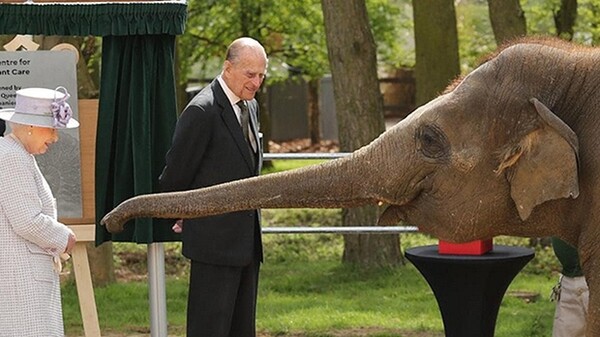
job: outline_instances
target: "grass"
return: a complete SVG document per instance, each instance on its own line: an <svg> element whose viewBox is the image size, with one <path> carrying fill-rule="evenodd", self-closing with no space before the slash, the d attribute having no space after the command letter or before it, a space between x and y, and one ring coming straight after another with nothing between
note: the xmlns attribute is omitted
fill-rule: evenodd
<svg viewBox="0 0 600 337"><path fill-rule="evenodd" d="M317 234L265 235L265 262L262 268L257 313L257 329L265 336L323 337L354 336L382 337L387 336L443 336L443 325L435 297L421 274L409 263L401 267L366 270L340 263L344 240L338 235ZM496 336L550 336L554 305L548 299L549 292L556 280L554 272L541 271L536 267L547 258L551 270L557 267L548 250L537 246L538 254L513 281L501 305L496 328ZM137 335L149 335L149 317L148 286L145 280L115 283L95 290L98 313L103 334L120 336ZM187 263L181 259L171 259L170 255L179 255L179 243L167 243L166 248L167 258L175 263L167 263L167 303L169 335L184 336L187 289ZM268 210L264 216L269 226L283 224L291 218L311 225L329 225L338 218L336 210L302 210ZM83 334L75 287L71 281L63 286L64 312L67 336L79 336ZM435 239L422 234L405 234L401 237L403 250L409 247L436 243ZM129 254L146 254L145 246L115 242L116 257L125 252ZM527 239L505 237L495 239L498 244L528 245ZM539 294L539 298L531 303L509 294L514 292ZM124 266L143 274L145 266L142 258L140 265Z"/></svg>
<svg viewBox="0 0 600 337"><path fill-rule="evenodd" d="M423 278L412 265L392 270L381 270L366 272L347 267L342 267L333 262L316 265L292 264L292 271L282 266L275 266L268 269L262 274L263 285L261 286L258 324L260 329L268 331L276 335L287 333L302 333L308 336L324 335L335 331L362 328L383 328L392 331L425 331L442 334L443 326L435 298ZM544 300L529 304L518 298L507 296L500 310L496 336L549 336L554 305ZM521 275L512 288L522 291L545 292L554 282L544 279L541 283L527 275Z"/></svg>
<svg viewBox="0 0 600 337"><path fill-rule="evenodd" d="M434 300L429 291L423 287L419 292L420 275L413 268L385 269L366 272L345 266L340 266L338 262L331 261L315 264L293 263L290 270L283 266L274 266L264 271L258 322L259 328L275 334L294 332L309 335L324 334L329 331L374 327L389 329L420 330L424 328L435 330L441 322Z"/></svg>
<svg viewBox="0 0 600 337"><path fill-rule="evenodd" d="M261 174L266 174L283 171L316 164L323 162L325 160L317 159L305 159L301 160L272 160L272 166L268 166L262 169Z"/></svg>
<svg viewBox="0 0 600 337"><path fill-rule="evenodd" d="M257 328L261 337L274 336L305 337L353 337L357 336L380 337L443 337L443 325L435 297L421 274L409 263L401 267L366 270L340 263L343 250L343 240L340 235L322 234L296 234L290 235L270 234L264 236L265 262L262 266L257 311ZM556 281L558 264L549 246L535 245L536 256L514 279L503 300L497 320L496 337L518 337L550 336L555 304L548 301L548 294ZM134 279L95 289L96 302L102 333L111 336L149 335L149 306L147 281ZM167 279L166 284L169 336L185 336L185 331L188 268L186 260L181 257L179 243L166 243L165 247ZM339 226L339 209L292 210L263 210L264 227L296 225L301 226ZM114 243L116 266L132 274L145 275L146 246L127 243ZM83 332L76 291L73 280L63 284L63 309L67 336L82 336ZM402 234L401 249L437 243L435 239L423 234ZM531 244L528 239L508 237L495 238L495 244L518 245L525 246ZM303 164L275 161L273 170L278 171L316 162L305 160ZM528 300L510 295L514 293L539 294L538 299Z"/></svg>

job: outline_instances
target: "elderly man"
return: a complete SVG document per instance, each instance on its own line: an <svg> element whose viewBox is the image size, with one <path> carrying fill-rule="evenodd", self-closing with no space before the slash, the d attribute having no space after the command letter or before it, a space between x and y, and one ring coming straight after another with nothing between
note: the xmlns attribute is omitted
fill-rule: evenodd
<svg viewBox="0 0 600 337"><path fill-rule="evenodd" d="M255 176L260 172L262 157L261 145L258 135L258 105L254 97L265 77L268 59L264 49L260 43L250 38L241 38L232 42L227 51L221 74L193 98L178 120L171 147L166 156L166 165L160 178L160 186L163 191L177 191L194 189ZM255 336L255 314L259 268L262 261L262 247L259 210L250 210L197 219L177 220L173 230L182 232L183 253L191 262L187 320L187 337L246 337Z"/></svg>

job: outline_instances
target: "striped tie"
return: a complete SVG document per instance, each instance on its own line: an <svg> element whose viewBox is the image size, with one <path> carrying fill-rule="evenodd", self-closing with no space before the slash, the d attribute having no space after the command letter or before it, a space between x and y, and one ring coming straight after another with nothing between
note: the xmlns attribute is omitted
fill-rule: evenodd
<svg viewBox="0 0 600 337"><path fill-rule="evenodd" d="M251 142L249 136L249 113L248 108L244 101L241 100L236 103L240 107L241 113L241 120L240 122L242 131L249 150L250 156L252 160L252 164L256 166L255 159L255 155L251 145Z"/></svg>

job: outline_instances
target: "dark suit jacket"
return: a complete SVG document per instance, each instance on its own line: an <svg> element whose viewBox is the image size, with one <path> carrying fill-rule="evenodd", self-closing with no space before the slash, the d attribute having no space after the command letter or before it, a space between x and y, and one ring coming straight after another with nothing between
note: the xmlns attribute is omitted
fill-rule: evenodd
<svg viewBox="0 0 600 337"><path fill-rule="evenodd" d="M159 179L159 183L162 191L176 191L200 188L257 175L260 171L262 159L262 150L259 146L253 165L249 149L234 111L219 82L215 80L195 96L182 113L176 125L171 147L166 156L166 165ZM182 233L183 253L187 258L205 263L221 265L240 266L247 265L257 256L262 262L262 248L260 234L260 215L258 210L249 210L196 219L185 219ZM251 122L251 131L258 140L258 103L253 100L248 103Z"/></svg>

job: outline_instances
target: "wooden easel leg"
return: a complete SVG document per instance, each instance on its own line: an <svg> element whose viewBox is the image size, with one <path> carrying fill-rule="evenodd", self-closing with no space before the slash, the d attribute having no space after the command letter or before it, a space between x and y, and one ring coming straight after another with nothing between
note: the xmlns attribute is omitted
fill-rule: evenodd
<svg viewBox="0 0 600 337"><path fill-rule="evenodd" d="M101 336L95 300L86 246L86 242L77 242L72 252L73 266L82 319L83 323L84 333L86 337L99 337Z"/></svg>

